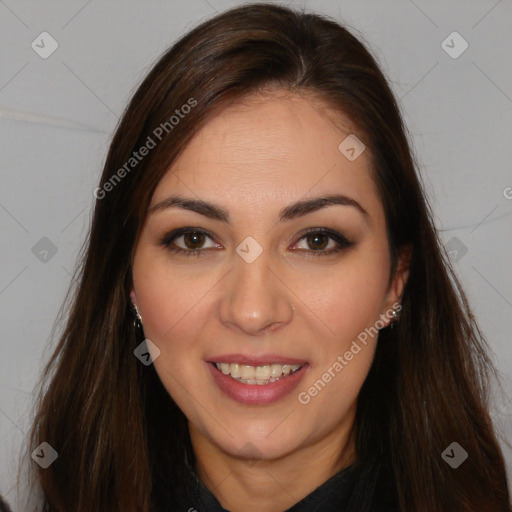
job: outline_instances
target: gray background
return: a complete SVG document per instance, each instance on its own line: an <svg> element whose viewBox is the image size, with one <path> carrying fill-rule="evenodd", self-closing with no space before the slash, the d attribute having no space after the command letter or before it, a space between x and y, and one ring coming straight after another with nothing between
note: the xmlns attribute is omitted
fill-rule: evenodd
<svg viewBox="0 0 512 512"><path fill-rule="evenodd" d="M0 69L1 159L0 217L2 236L0 280L0 317L2 349L0 383L0 489L18 512L15 476L19 453L26 439L35 387L43 364L50 354L49 334L70 281L78 250L86 235L95 189L115 125L133 91L156 58L181 35L213 14L243 2L218 0L158 1L147 2L86 0L36 2L0 0L1 65ZM389 0L371 1L297 1L289 4L333 16L361 33L373 49L401 103L437 223L482 328L490 344L509 397L497 394L493 417L503 438L512 439L510 390L512 379L512 350L509 333L512 327L511 213L512 203L511 142L512 81L510 72L512 12L512 0L464 1ZM30 45L45 30L58 42L58 50L43 60ZM470 46L457 58L451 57L440 44L456 30ZM461 41L447 39L454 53L462 49ZM512 450L503 444L509 470L512 466ZM58 252L44 253L53 244Z"/></svg>

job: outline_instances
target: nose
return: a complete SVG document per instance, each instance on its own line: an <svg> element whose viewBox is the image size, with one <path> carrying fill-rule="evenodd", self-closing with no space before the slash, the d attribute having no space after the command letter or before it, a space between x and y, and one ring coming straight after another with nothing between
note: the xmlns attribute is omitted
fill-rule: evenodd
<svg viewBox="0 0 512 512"><path fill-rule="evenodd" d="M289 323L293 317L294 309L292 302L293 294L286 284L286 277L280 273L276 264L271 269L271 262L264 251L255 261L248 263L238 256L234 255L234 269L226 276L228 280L224 283L219 315L221 322L228 327L240 330L245 334L255 336L264 334L283 327Z"/></svg>

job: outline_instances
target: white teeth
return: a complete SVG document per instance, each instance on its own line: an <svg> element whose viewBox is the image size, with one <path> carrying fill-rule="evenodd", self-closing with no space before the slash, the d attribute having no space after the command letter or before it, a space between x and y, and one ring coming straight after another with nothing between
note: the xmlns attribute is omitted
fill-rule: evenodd
<svg viewBox="0 0 512 512"><path fill-rule="evenodd" d="M255 372L255 378L259 380L268 380L271 376L271 369L270 365L266 365L264 366L260 366L256 367Z"/></svg>
<svg viewBox="0 0 512 512"><path fill-rule="evenodd" d="M274 377L280 377L282 374L282 365L278 364L272 364L271 367L271 376Z"/></svg>
<svg viewBox="0 0 512 512"><path fill-rule="evenodd" d="M230 364L230 372L229 370L230 375L234 378L238 378L240 377L239 370L239 365L237 364Z"/></svg>
<svg viewBox="0 0 512 512"><path fill-rule="evenodd" d="M247 380L251 380L255 378L255 368L251 366L245 365L240 365L239 374L240 372L240 378L243 379Z"/></svg>
<svg viewBox="0 0 512 512"><path fill-rule="evenodd" d="M286 364L275 364L259 366L253 366L234 363L215 363L216 367L225 375L229 375L233 378L243 383L255 385L263 385L270 382L274 382L280 378L292 374L303 366L299 364L292 365Z"/></svg>

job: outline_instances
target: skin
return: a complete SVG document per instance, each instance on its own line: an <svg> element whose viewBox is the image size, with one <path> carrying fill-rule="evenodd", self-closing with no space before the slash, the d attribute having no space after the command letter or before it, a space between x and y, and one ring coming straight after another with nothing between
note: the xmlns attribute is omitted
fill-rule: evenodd
<svg viewBox="0 0 512 512"><path fill-rule="evenodd" d="M320 103L303 95L267 93L253 96L227 108L202 127L158 185L151 202L152 207L172 194L212 202L229 212L229 224L177 207L162 208L148 215L137 244L133 264L133 288L131 296L142 316L145 334L162 351L154 363L161 381L188 419L192 443L198 462L199 476L226 509L233 511L282 511L303 498L354 459L354 447L349 435L354 423L356 400L373 359L377 336L366 345L308 404L300 404L298 394L307 390L344 354L362 331L372 326L400 300L408 273L405 255L389 287L390 260L383 207L370 173L370 157L368 149L351 162L337 148L350 132L341 130L330 121ZM262 405L241 404L221 393L204 362L228 353L279 354L308 361L309 368L297 389L274 403ZM331 205L291 220L279 222L279 211L293 202L335 193L351 197L365 209L366 215L353 206ZM170 245L202 252L199 256L171 253L160 240L174 228L202 228L212 233L213 238L176 237ZM305 229L327 227L344 235L354 244L335 253L327 253L338 244L330 237L304 238ZM264 252L251 264L243 260L234 249L248 236L254 237Z"/></svg>

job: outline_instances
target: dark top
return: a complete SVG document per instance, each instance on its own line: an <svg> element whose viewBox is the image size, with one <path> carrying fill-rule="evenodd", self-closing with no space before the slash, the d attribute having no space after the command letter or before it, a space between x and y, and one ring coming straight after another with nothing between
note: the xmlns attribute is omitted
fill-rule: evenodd
<svg viewBox="0 0 512 512"><path fill-rule="evenodd" d="M383 484L382 480L378 478L374 479L373 490L357 484L360 479L353 466L343 469L314 490L308 495L290 508L282 512L359 512L363 510L370 512L398 512L396 497L391 489ZM187 476L187 485L183 486L180 496L175 504L166 508L165 512L230 512L222 507L216 498L204 484L199 479L193 471L189 470Z"/></svg>
<svg viewBox="0 0 512 512"><path fill-rule="evenodd" d="M334 475L304 498L284 512L360 512L364 511L373 512L398 512L397 500L394 491L394 486L385 483L383 478L370 478L361 486L362 478L358 477L353 467L347 467ZM161 512L229 512L221 506L217 499L199 479L189 465L186 475L185 484L180 488L174 503L163 508L155 509ZM0 495L0 512L11 512L9 508ZM377 477L383 472L376 472Z"/></svg>

